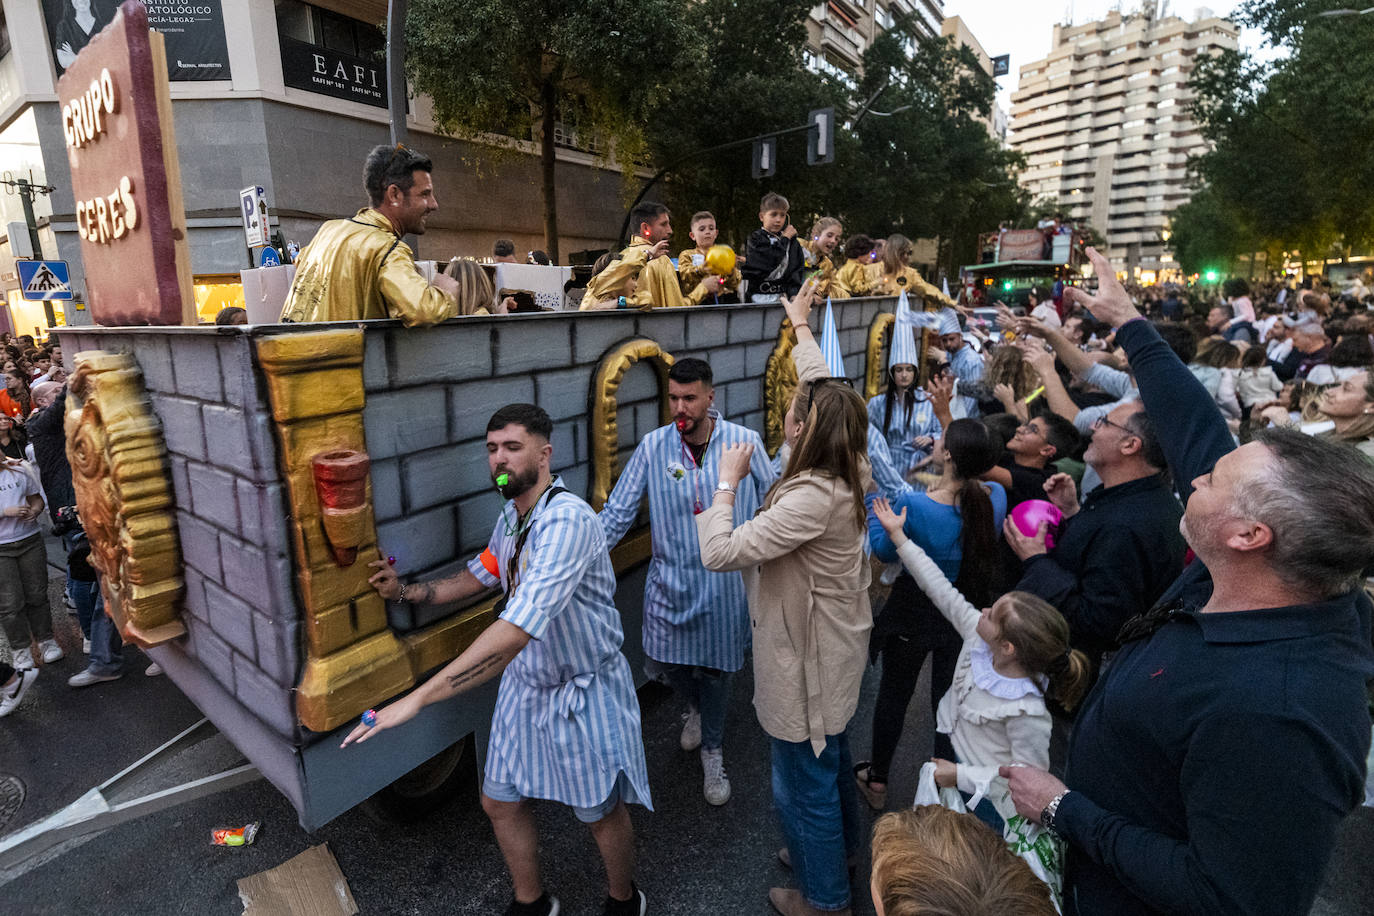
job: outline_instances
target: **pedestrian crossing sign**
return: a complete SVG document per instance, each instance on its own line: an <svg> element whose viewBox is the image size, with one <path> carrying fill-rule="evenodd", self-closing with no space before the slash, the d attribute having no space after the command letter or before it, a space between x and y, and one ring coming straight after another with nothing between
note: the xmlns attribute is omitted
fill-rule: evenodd
<svg viewBox="0 0 1374 916"><path fill-rule="evenodd" d="M22 298L26 300L72 300L73 296L70 286L68 265L66 261L17 260Z"/></svg>

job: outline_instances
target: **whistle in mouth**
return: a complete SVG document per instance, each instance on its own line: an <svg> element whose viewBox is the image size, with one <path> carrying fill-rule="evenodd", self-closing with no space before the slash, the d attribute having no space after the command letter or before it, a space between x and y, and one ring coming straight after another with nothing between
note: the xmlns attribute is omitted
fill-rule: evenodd
<svg viewBox="0 0 1374 916"><path fill-rule="evenodd" d="M678 429L680 433L685 431L686 426L688 421L684 418L676 420L676 424Z"/></svg>
<svg viewBox="0 0 1374 916"><path fill-rule="evenodd" d="M509 482L509 474L503 473L498 475L495 482L498 487L505 487Z"/></svg>

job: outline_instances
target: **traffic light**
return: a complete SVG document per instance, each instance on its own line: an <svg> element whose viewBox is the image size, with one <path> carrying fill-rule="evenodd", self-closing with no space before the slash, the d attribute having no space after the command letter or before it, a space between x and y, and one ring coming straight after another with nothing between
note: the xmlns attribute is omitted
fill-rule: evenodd
<svg viewBox="0 0 1374 916"><path fill-rule="evenodd" d="M1008 292L1012 291L1014 285L1012 280L1008 280L1003 282L1002 287L1004 291Z"/></svg>
<svg viewBox="0 0 1374 916"><path fill-rule="evenodd" d="M828 164L834 161L834 111L833 107L810 111L808 118L809 129L807 133L807 159L808 165Z"/></svg>
<svg viewBox="0 0 1374 916"><path fill-rule="evenodd" d="M1215 283L1219 278L1219 274L1217 270L1213 269L1207 269L1204 274L1204 280L1208 283Z"/></svg>
<svg viewBox="0 0 1374 916"><path fill-rule="evenodd" d="M755 179L771 177L776 171L777 150L778 142L776 137L767 137L754 142L753 151L753 169L752 174Z"/></svg>

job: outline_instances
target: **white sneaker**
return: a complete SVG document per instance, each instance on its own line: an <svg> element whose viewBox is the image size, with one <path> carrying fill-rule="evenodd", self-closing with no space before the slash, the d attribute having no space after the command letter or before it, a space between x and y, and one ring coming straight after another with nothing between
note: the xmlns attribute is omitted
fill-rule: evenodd
<svg viewBox="0 0 1374 916"><path fill-rule="evenodd" d="M6 717L19 706L28 690L36 680L39 673L35 667L17 672L20 681L13 687L8 690L0 686L0 718Z"/></svg>
<svg viewBox="0 0 1374 916"><path fill-rule="evenodd" d="M164 671L158 663L153 662L144 670L144 675L148 677L154 677L163 675Z"/></svg>
<svg viewBox="0 0 1374 916"><path fill-rule="evenodd" d="M680 739L680 747L685 751L692 751L698 749L701 743L701 717L699 711L692 710L684 717L684 724Z"/></svg>
<svg viewBox="0 0 1374 916"><path fill-rule="evenodd" d="M103 675L95 673L88 668L69 678L67 682L70 687L79 688L120 679L123 674Z"/></svg>
<svg viewBox="0 0 1374 916"><path fill-rule="evenodd" d="M26 648L14 650L12 666L18 671L34 670L36 666L32 652L32 647L24 647Z"/></svg>
<svg viewBox="0 0 1374 916"><path fill-rule="evenodd" d="M721 749L709 750L703 749L700 754L704 772L704 795L709 804L716 806L724 805L731 796L731 786L723 767L723 755Z"/></svg>
<svg viewBox="0 0 1374 916"><path fill-rule="evenodd" d="M91 651L91 640L88 638L83 638L82 644L82 648L83 654L89 656Z"/></svg>
<svg viewBox="0 0 1374 916"><path fill-rule="evenodd" d="M39 646L42 651L42 659L45 664L50 664L61 660L65 657L65 653L53 638L40 642Z"/></svg>

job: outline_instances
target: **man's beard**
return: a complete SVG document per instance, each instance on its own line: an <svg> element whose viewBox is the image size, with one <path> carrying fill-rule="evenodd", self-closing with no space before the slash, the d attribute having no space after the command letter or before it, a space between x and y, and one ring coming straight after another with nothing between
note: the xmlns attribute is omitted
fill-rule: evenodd
<svg viewBox="0 0 1374 916"><path fill-rule="evenodd" d="M498 485L499 492L507 499L515 499L532 488L538 480L539 474L538 467L527 469L524 473L518 473L508 469L496 472L492 477L494 483L501 474L507 475L507 483L503 486Z"/></svg>

